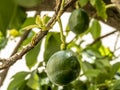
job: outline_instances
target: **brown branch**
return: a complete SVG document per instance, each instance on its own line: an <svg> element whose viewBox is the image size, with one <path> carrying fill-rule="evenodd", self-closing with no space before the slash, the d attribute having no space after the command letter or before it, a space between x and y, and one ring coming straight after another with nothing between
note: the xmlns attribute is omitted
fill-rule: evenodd
<svg viewBox="0 0 120 90"><path fill-rule="evenodd" d="M54 15L50 20L46 26L48 30L44 31L41 31L36 34L33 39L32 42L31 42L24 48L20 51L15 54L9 58L7 60L4 64L0 65L0 70L7 68L14 64L17 60L21 59L23 55L24 55L29 51L34 48L35 44L36 46L38 42L47 34L49 29L51 29L51 28L54 24L56 20L58 15L61 16L66 9L76 1L77 0L69 0L65 5L64 9L62 10L58 9L58 12L54 14Z"/></svg>
<svg viewBox="0 0 120 90"><path fill-rule="evenodd" d="M110 35L115 34L113 33L118 32L118 30L114 30L116 31L113 31L100 37L93 41L90 45L93 45L97 42L104 38L109 36Z"/></svg>
<svg viewBox="0 0 120 90"><path fill-rule="evenodd" d="M120 23L119 25L120 21L120 14L118 10L119 9L114 8L110 8L106 10L108 11L107 12L108 18L106 22L96 15L96 17L95 18L100 20L108 25L109 25L117 29L118 30L120 30ZM43 2L38 5L38 6L30 8L24 8L28 11L32 11L36 10L45 11L53 11L54 9L55 4L55 0L43 0ZM95 8L92 8L94 7L89 4L87 4L84 8L88 13L90 17L93 17L94 16L96 12ZM74 8L74 4L68 8L67 7L67 11L71 12ZM106 4L107 6L107 4L111 4L111 0L103 0ZM73 2L77 0L72 0ZM67 1L72 1L70 0L69 0Z"/></svg>
<svg viewBox="0 0 120 90"><path fill-rule="evenodd" d="M24 32L16 46L13 51L11 55L12 57L16 52L17 54L17 52L19 48L23 42L28 36L31 30L28 30ZM5 69L0 73L0 79L1 77L0 82L0 87L1 87L7 75L9 68L9 67ZM40 11L36 11L35 17L36 16L41 13L40 12ZM3 63L7 60L2 60L1 58L2 63Z"/></svg>
<svg viewBox="0 0 120 90"><path fill-rule="evenodd" d="M28 31L25 31L23 35L21 37L18 43L14 49L11 55L11 56L15 54L18 50L18 49L23 42L27 37L30 31L31 30L26 30ZM5 79L7 75L9 68L9 67L5 69L0 73L0 86L2 86ZM1 60L3 64L8 61L4 60L1 59L0 62Z"/></svg>
<svg viewBox="0 0 120 90"><path fill-rule="evenodd" d="M15 54L18 50L19 46L20 47L23 42L27 37L31 30L26 30L22 36L21 37L21 38L13 51L11 55L11 56Z"/></svg>
<svg viewBox="0 0 120 90"><path fill-rule="evenodd" d="M89 4L84 7L84 8L89 15L91 17L95 16L94 17L95 18L99 20L112 27L116 28L116 30L120 30L120 23L119 25L120 21L120 14L117 9L113 7L114 8L108 8L106 12L107 13L107 17L108 17L106 21L105 21L101 18L96 15L95 15L96 11L94 7L93 9L93 5L92 7L91 4ZM107 3L105 4L110 4L110 1L109 3L105 2ZM110 0L105 0L108 1Z"/></svg>

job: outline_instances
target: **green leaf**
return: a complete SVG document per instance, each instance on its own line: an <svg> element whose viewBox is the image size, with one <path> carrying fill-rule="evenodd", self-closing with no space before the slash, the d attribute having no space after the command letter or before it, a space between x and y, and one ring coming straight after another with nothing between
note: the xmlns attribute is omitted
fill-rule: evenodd
<svg viewBox="0 0 120 90"><path fill-rule="evenodd" d="M111 78L111 74L110 76L111 70L111 65L109 61L107 60L103 60L105 59L101 60L96 60L95 65L93 65L97 68L95 69L99 69L101 71L98 77L97 76L97 81L98 83L102 83L106 80L112 79Z"/></svg>
<svg viewBox="0 0 120 90"><path fill-rule="evenodd" d="M101 33L101 27L98 21L96 20L95 19L92 23L91 27L90 28L90 32L93 38L96 39L99 37L100 37Z"/></svg>
<svg viewBox="0 0 120 90"><path fill-rule="evenodd" d="M87 70L84 74L89 78L97 77L100 73L100 70L96 69L90 69L92 70Z"/></svg>
<svg viewBox="0 0 120 90"><path fill-rule="evenodd" d="M6 35L6 30L8 27L10 20L12 16L13 10L15 6L15 5L12 0L1 0L0 3L0 31L4 34L2 35ZM7 8L6 9L6 7L7 7Z"/></svg>
<svg viewBox="0 0 120 90"><path fill-rule="evenodd" d="M96 68L101 69L104 73L104 71L110 73L109 69L110 71L111 69L111 65L109 61L105 59L100 59L102 60L97 60L95 61L96 67Z"/></svg>
<svg viewBox="0 0 120 90"><path fill-rule="evenodd" d="M93 48L99 51L100 53L99 49L102 45L102 43L100 39L99 41L98 41L92 45L92 49Z"/></svg>
<svg viewBox="0 0 120 90"><path fill-rule="evenodd" d="M10 23L9 24L9 28L21 29L20 28L21 26L25 20L27 15L26 16L25 10L20 7L16 6L17 7L13 7L15 8L11 17Z"/></svg>
<svg viewBox="0 0 120 90"><path fill-rule="evenodd" d="M46 72L42 71L44 72L38 73L39 77L40 79L41 77L40 84L41 86L46 85L48 85L49 81L46 80L48 79L47 76Z"/></svg>
<svg viewBox="0 0 120 90"><path fill-rule="evenodd" d="M30 31L29 35L28 36L24 41L22 44L22 46L24 46L31 42L32 39L35 34L35 32L34 31Z"/></svg>
<svg viewBox="0 0 120 90"><path fill-rule="evenodd" d="M56 32L49 32L46 37L45 44L44 58L45 62L47 62L51 55L56 52L60 50L60 46L61 42L60 37L60 33Z"/></svg>
<svg viewBox="0 0 120 90"><path fill-rule="evenodd" d="M27 83L28 86L33 89L38 90L39 90L40 82L39 77L37 73L37 71L33 71L31 74L31 75Z"/></svg>
<svg viewBox="0 0 120 90"><path fill-rule="evenodd" d="M4 34L2 35L6 35L6 30L9 28L17 28L17 30L24 21L26 17L25 11L21 8L16 5L13 0L1 0L0 3L0 31Z"/></svg>
<svg viewBox="0 0 120 90"><path fill-rule="evenodd" d="M61 90L74 90L72 88L72 84L70 84L63 86L63 89Z"/></svg>
<svg viewBox="0 0 120 90"><path fill-rule="evenodd" d="M88 47L84 49L82 53L83 55L83 56L87 57L87 58L92 60L99 59L103 58L98 50L91 47Z"/></svg>
<svg viewBox="0 0 120 90"><path fill-rule="evenodd" d="M118 80L114 81L114 82L110 90L120 90L120 80Z"/></svg>
<svg viewBox="0 0 120 90"><path fill-rule="evenodd" d="M43 24L46 25L48 21L49 21L51 17L47 16L49 15L44 15L42 21L43 19Z"/></svg>
<svg viewBox="0 0 120 90"><path fill-rule="evenodd" d="M42 1L44 0L15 0L17 4L23 7L28 7L28 8L36 6L36 5Z"/></svg>
<svg viewBox="0 0 120 90"><path fill-rule="evenodd" d="M90 62L85 61L82 63L82 68L84 73L85 72L89 70L92 70L93 68L92 64L88 63Z"/></svg>
<svg viewBox="0 0 120 90"><path fill-rule="evenodd" d="M80 2L81 7L85 6L88 2L90 0L78 0L79 4Z"/></svg>
<svg viewBox="0 0 120 90"><path fill-rule="evenodd" d="M72 82L74 89L72 90L87 90L87 87L84 81L76 80L74 82L73 80L73 84Z"/></svg>
<svg viewBox="0 0 120 90"><path fill-rule="evenodd" d="M17 73L11 78L14 78L14 80L21 79L25 78L29 73L29 72L22 71Z"/></svg>
<svg viewBox="0 0 120 90"><path fill-rule="evenodd" d="M105 21L107 18L106 10L106 6L103 0L90 0L90 3L96 8L98 16L102 17Z"/></svg>
<svg viewBox="0 0 120 90"><path fill-rule="evenodd" d="M22 28L26 27L30 25L35 25L35 17L28 17L24 22L21 27Z"/></svg>
<svg viewBox="0 0 120 90"><path fill-rule="evenodd" d="M98 84L105 83L105 81L110 80L110 73L107 73L102 70L101 71L96 80L96 81Z"/></svg>
<svg viewBox="0 0 120 90"><path fill-rule="evenodd" d="M113 78L115 74L116 74L120 67L120 62L118 62L112 65L111 75L110 73L111 77L112 78Z"/></svg>
<svg viewBox="0 0 120 90"><path fill-rule="evenodd" d="M99 49L99 51L103 57L106 57L106 59L111 60L112 60L113 54L113 52L109 49L111 48L106 47L102 45L101 45Z"/></svg>
<svg viewBox="0 0 120 90"><path fill-rule="evenodd" d="M90 3L94 6L95 5L97 0L90 0Z"/></svg>
<svg viewBox="0 0 120 90"><path fill-rule="evenodd" d="M26 60L26 64L30 70L37 62L37 58L39 54L41 45L41 42L39 42L32 50L27 53L25 58Z"/></svg>
<svg viewBox="0 0 120 90"><path fill-rule="evenodd" d="M35 21L38 26L41 27L43 26L42 17L41 19L40 15L37 15L36 17L36 21Z"/></svg>
<svg viewBox="0 0 120 90"><path fill-rule="evenodd" d="M18 89L26 80L25 79L29 73L30 72L26 72L22 71L23 72L19 72L15 74L12 78L12 80L9 85L7 89L8 90L18 90Z"/></svg>
<svg viewBox="0 0 120 90"><path fill-rule="evenodd" d="M0 50L6 46L8 39L9 38L4 37L0 31Z"/></svg>
<svg viewBox="0 0 120 90"><path fill-rule="evenodd" d="M34 89L29 88L26 84L28 80L24 80L26 81L22 82L21 86L16 90L32 90Z"/></svg>
<svg viewBox="0 0 120 90"><path fill-rule="evenodd" d="M88 90L97 90L97 86L95 84L91 85L93 84L89 85Z"/></svg>

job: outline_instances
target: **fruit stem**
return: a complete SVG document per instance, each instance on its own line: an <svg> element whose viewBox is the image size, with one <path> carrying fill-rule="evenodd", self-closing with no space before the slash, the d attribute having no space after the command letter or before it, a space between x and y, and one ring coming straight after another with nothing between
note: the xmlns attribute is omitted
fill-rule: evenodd
<svg viewBox="0 0 120 90"><path fill-rule="evenodd" d="M116 7L116 5L114 4L108 4L107 6L106 4L106 9L114 7Z"/></svg>
<svg viewBox="0 0 120 90"><path fill-rule="evenodd" d="M62 0L61 7L60 9L63 10L65 4L65 0Z"/></svg>
<svg viewBox="0 0 120 90"><path fill-rule="evenodd" d="M61 50L65 50L66 46L64 33L63 32L63 28L62 23L60 17L58 17L58 22L60 29L60 35L62 44L61 45Z"/></svg>
<svg viewBox="0 0 120 90"><path fill-rule="evenodd" d="M62 42L61 47L60 45L61 50L65 50L66 49L66 45L65 38L63 31L63 28L60 16L59 17L59 14L57 18L60 29L60 33L61 41ZM60 11L64 10L63 9L65 4L65 0L62 0L60 8Z"/></svg>

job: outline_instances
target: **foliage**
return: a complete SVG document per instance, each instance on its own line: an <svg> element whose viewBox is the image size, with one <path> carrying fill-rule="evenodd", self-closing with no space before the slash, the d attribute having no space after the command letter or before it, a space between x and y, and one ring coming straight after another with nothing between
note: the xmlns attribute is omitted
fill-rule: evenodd
<svg viewBox="0 0 120 90"><path fill-rule="evenodd" d="M50 57L48 62L46 66L46 69L48 77L50 80L52 82L57 85L66 85L74 80L79 76L80 70L80 65L78 60L75 54L73 54L75 53L69 50L62 50L60 51L59 51L55 53Z"/></svg>
<svg viewBox="0 0 120 90"><path fill-rule="evenodd" d="M46 37L37 44L33 49L26 53L25 58L26 62L26 66L29 68L29 72L24 71L16 73L11 79L11 82L9 83L8 90L59 90L57 89L64 90L119 90L120 88L119 83L120 85L120 63L116 63L112 64L110 63L118 56L114 56L115 52L109 49L109 47L105 47L101 40L97 38L101 38L101 26L99 22L99 20L91 18L91 17L88 18L89 15L86 13L81 16L78 15L83 12L80 11L76 13L76 10L81 10L85 11L84 8L88 3L96 10L96 14L104 20L108 19L107 18L106 9L106 5L103 0L77 0L76 7L77 7L72 13L75 17L69 18L68 23L66 30L63 30L62 24L62 20L60 23L60 18L58 17L59 18L58 22L60 27L58 27L59 32L52 31L52 30L47 33ZM32 41L35 34L37 34L38 33L34 32L34 28L38 28L39 30L44 31L47 29L46 25L48 21L52 18L46 15L42 17L38 15L34 17L27 17L26 13L25 8L32 8L32 7L37 5L43 1L44 0L30 0L32 1L24 0L1 0L0 7L0 50L4 49L4 48L9 40L9 37L12 37L14 39L17 37L21 37L25 31L30 30L30 32L27 37L19 48L20 51L22 46L24 46L30 43L34 43L30 41ZM66 47L63 49L73 50L73 48L79 60L81 68L81 72L77 79L70 83L64 86L58 86L51 82L48 77L46 73L46 65L50 57L56 52L61 50L61 46L62 46ZM85 41L81 38L89 34L90 34L95 42L91 44L88 44L83 47L82 45ZM75 37L73 37L71 41L67 42L67 39L72 31L71 28L73 28L78 31L79 28L81 30L79 34L79 32L75 32ZM43 58L44 59L42 59L37 56L41 55L42 50L41 49L42 45L44 45ZM86 22L81 20L83 20L83 19L87 14L87 17ZM85 27L79 27L78 23L81 26L88 25ZM85 79L80 79L85 76ZM64 5L64 0L62 0L63 2L62 4ZM43 60L40 63L39 60ZM91 24L89 21L90 18ZM74 27L77 25L77 28Z"/></svg>

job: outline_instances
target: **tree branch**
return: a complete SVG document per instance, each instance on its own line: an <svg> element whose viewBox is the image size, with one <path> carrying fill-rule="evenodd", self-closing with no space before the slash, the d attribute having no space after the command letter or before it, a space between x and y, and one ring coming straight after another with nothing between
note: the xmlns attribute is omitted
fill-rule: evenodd
<svg viewBox="0 0 120 90"><path fill-rule="evenodd" d="M23 42L27 37L30 31L31 30L26 30L28 31L25 31L23 35L22 34L21 38L13 51L11 55L11 56L15 54L18 50L18 49ZM9 68L9 67L5 69L1 72L0 73L0 88L2 86L8 72ZM8 62L5 60L0 59L0 62L3 63Z"/></svg>
<svg viewBox="0 0 120 90"><path fill-rule="evenodd" d="M120 14L117 8L112 7L112 8L107 9L107 13L108 17L107 21L103 21L101 18L96 16L95 18L99 19L100 20L106 24L111 26L115 28L117 29L115 30L120 30L119 27L120 29L120 23L119 25L120 21ZM43 11L53 11L55 6L55 0L43 0L43 2L38 5L38 6L30 8L24 8L28 11L32 11L36 10ZM91 18L96 12L96 10L89 4L87 4L84 8L88 13ZM71 5L69 6L68 4L67 11L71 12L74 8L74 3L71 7ZM103 0L106 4L107 6L107 4L111 4L110 0ZM70 1L71 3L71 0L66 0L69 2ZM72 0L73 2L78 0Z"/></svg>
<svg viewBox="0 0 120 90"><path fill-rule="evenodd" d="M34 48L37 44L48 32L55 23L57 19L57 16L61 16L66 9L73 4L76 0L69 0L69 1L65 3L65 7L62 9L64 10L60 10L59 7L57 11L54 15L49 21L46 26L48 30L44 31L41 31L39 32L34 36L32 41L24 48L23 49L12 56L10 58L6 59L6 63L5 61L1 66L0 64L0 70L7 68L14 64L17 60L21 59L23 55L24 55L29 51Z"/></svg>

